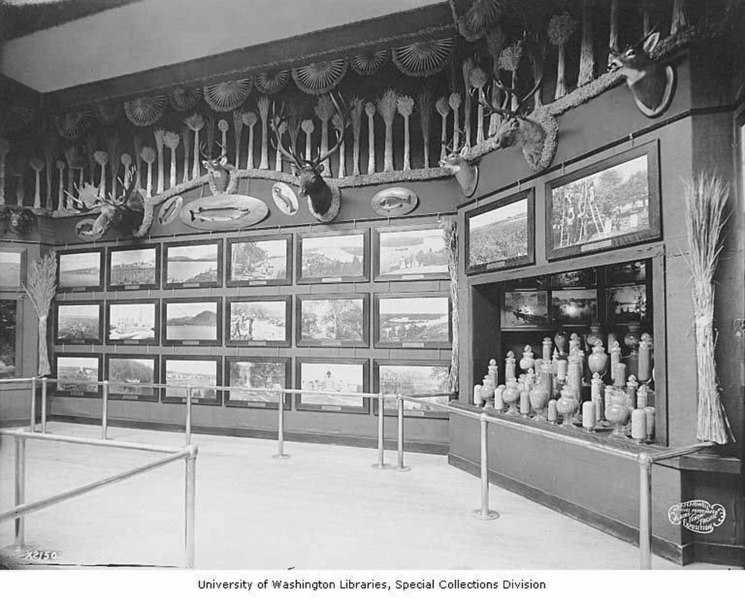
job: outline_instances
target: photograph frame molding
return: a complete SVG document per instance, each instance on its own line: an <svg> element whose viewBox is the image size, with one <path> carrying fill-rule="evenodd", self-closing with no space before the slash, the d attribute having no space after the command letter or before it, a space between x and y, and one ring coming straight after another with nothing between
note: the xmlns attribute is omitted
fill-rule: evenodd
<svg viewBox="0 0 745 599"><path fill-rule="evenodd" d="M291 285L293 274L293 237L292 233L281 233L269 235L259 235L247 237L226 238L226 247L225 251L226 257L225 280L226 287L265 287ZM231 275L232 273L232 251L233 245L241 243L252 243L264 241L273 241L283 239L286 241L286 251L285 262L286 276L282 279L233 280Z"/></svg>
<svg viewBox="0 0 745 599"><path fill-rule="evenodd" d="M104 338L105 345L126 346L148 346L159 345L161 337L161 299L143 298L136 299L124 299L108 300L105 307ZM110 309L112 305L136 305L138 304L152 304L154 311L154 332L153 339L109 339L109 333L111 321L111 311Z"/></svg>
<svg viewBox="0 0 745 599"><path fill-rule="evenodd" d="M91 248L71 249L61 250L57 252L57 293L92 292L103 291L105 279L105 249L102 247L95 247ZM61 273L62 257L79 254L93 254L98 252L99 258L99 282L97 285L85 286L62 286Z"/></svg>
<svg viewBox="0 0 745 599"><path fill-rule="evenodd" d="M55 346L63 346L74 345L79 346L102 345L104 341L104 300L82 300L78 301L72 300L60 300L54 302L54 318L53 339ZM66 340L59 337L60 318L59 313L60 307L67 306L75 306L73 305L86 306L98 306L98 336L94 339L87 338L82 340Z"/></svg>
<svg viewBox="0 0 745 599"><path fill-rule="evenodd" d="M333 284L346 283L366 283L370 281L370 228L363 229L347 229L318 232L317 231L301 232L297 234L296 255L296 284L300 285L311 284L324 284L329 283ZM346 236L363 236L363 262L361 275L352 275L320 277L303 276L303 249L305 239L311 239L329 237L343 237Z"/></svg>
<svg viewBox="0 0 745 599"><path fill-rule="evenodd" d="M375 393L380 393L381 389L380 368L382 366L433 367L444 367L449 370L451 366L451 360L393 359L374 358L372 367L373 371L373 388ZM404 408L404 417L424 418L429 419L448 420L450 412L446 409L441 411L437 410L409 410ZM379 413L379 399L375 398L372 413L377 416ZM397 416L397 410L385 408L384 416ZM448 393L449 397L448 403L453 400L457 393Z"/></svg>
<svg viewBox="0 0 745 599"><path fill-rule="evenodd" d="M139 246L130 246L126 247L110 246L107 248L106 261L107 265L106 272L106 289L109 291L131 291L160 289L162 275L161 252L161 244L156 243L154 244L146 244ZM155 262L154 283L124 285L116 284L112 284L113 262L113 254L117 252L123 252L135 250L148 250L155 249Z"/></svg>
<svg viewBox="0 0 745 599"><path fill-rule="evenodd" d="M223 243L221 238L209 238L196 240L163 242L161 253L161 265L162 289L192 289L219 288L223 287L224 274ZM217 251L216 263L217 267L217 281L202 281L191 283L182 282L172 283L168 283L168 255L171 248L178 247L201 246L206 246L209 245L217 245Z"/></svg>
<svg viewBox="0 0 745 599"><path fill-rule="evenodd" d="M370 293L347 293L345 294L299 294L295 296L296 328L295 342L297 347L348 348L370 348ZM302 308L305 301L361 300L363 301L362 327L362 341L308 340L303 339L302 332L303 317Z"/></svg>
<svg viewBox="0 0 745 599"><path fill-rule="evenodd" d="M362 375L363 393L368 393L370 388L370 358L310 357L295 357L295 380L297 389L302 389L302 365L306 363L311 364L348 365L362 365ZM370 414L371 401L369 397L362 398L362 406L338 406L330 404L312 404L303 402L304 394L299 394L295 400L295 411L308 411L338 413ZM318 392L319 396L324 392Z"/></svg>
<svg viewBox="0 0 745 599"><path fill-rule="evenodd" d="M424 291L422 292L408 292L404 293L384 292L373 294L373 347L377 349L432 349L451 350L453 341L453 310L452 299L448 291ZM416 298L438 298L447 299L448 309L448 342L436 341L406 342L395 342L381 341L380 328L381 323L380 304L380 299L414 299Z"/></svg>
<svg viewBox="0 0 745 599"><path fill-rule="evenodd" d="M290 347L292 344L292 332L293 328L292 311L292 295L257 295L248 297L238 297L234 296L225 298L224 324L225 336L225 345L231 347ZM269 340L243 340L231 338L231 310L232 304L242 303L279 302L282 301L285 303L285 337L283 341Z"/></svg>
<svg viewBox="0 0 745 599"><path fill-rule="evenodd" d="M20 268L18 285L6 285L4 277L0 277L0 292L24 292L23 285L26 284L27 277L28 259L28 251L25 247L20 249L8 247L0 247L0 253L3 253L19 255L19 268ZM57 267L59 270L59 261Z"/></svg>
<svg viewBox="0 0 745 599"><path fill-rule="evenodd" d="M446 244L444 238L444 231L440 225L436 223L425 223L405 225L386 226L374 227L372 231L372 251L374 258L373 280L377 282L400 281L443 280L449 279L449 270L447 260L446 261L443 272L429 273L413 274L408 275L404 274L399 275L393 274L381 274L381 259L383 248L381 241L381 235L388 233L400 233L426 231L439 231L443 238L443 248L447 251Z"/></svg>
<svg viewBox="0 0 745 599"><path fill-rule="evenodd" d="M105 355L104 368L104 374L105 378L109 383L109 399L119 401L140 401L157 403L159 401L160 389L156 386L160 381L160 374L159 369L161 360L157 354L131 354L109 353ZM112 359L152 360L153 364L153 382L152 393L148 395L127 394L119 393L113 390L117 385L122 386L127 383L113 382L110 379L110 363Z"/></svg>
<svg viewBox="0 0 745 599"><path fill-rule="evenodd" d="M102 381L103 367L103 352L73 352L61 351L59 352L54 352L53 361L53 370L54 378L59 380L53 389L54 396L93 398L100 398L102 393L101 385L97 383L95 393L85 391L81 393L72 392L68 390L59 389L60 384L58 366L59 368L59 358L94 358L98 360L97 373L96 381Z"/></svg>
<svg viewBox="0 0 745 599"><path fill-rule="evenodd" d="M224 360L224 376L223 380L226 386L231 386L230 368L233 363L245 362L278 363L283 363L285 367L284 389L291 389L292 381L292 357L271 356L246 356L226 356ZM279 402L252 401L230 400L230 391L225 391L223 395L223 402L225 407L230 407L277 410L279 406ZM283 393L283 409L288 410L292 410L292 395L287 393Z"/></svg>
<svg viewBox="0 0 745 599"><path fill-rule="evenodd" d="M222 329L223 321L223 297L204 296L206 297L174 298L164 298L161 303L162 314L160 323L161 335L161 346L180 346L184 347L197 346L222 346L223 342L223 333ZM214 303L216 306L216 339L169 339L167 330L168 310L168 305L187 304L194 304L196 303Z"/></svg>
<svg viewBox="0 0 745 599"><path fill-rule="evenodd" d="M160 356L161 360L160 371L160 381L163 385L167 385L167 365L169 360L187 361L214 362L216 365L215 371L216 375L216 386L222 386L223 363L223 357L220 355L209 355L205 356L191 355L168 355L164 354ZM164 404L180 404L185 405L186 401L186 396L182 397L168 396L168 388L164 386L160 390L160 402ZM220 389L215 391L215 400L209 401L199 401L193 397L192 406L198 405L212 407L218 407L222 406L222 397L223 393Z"/></svg>

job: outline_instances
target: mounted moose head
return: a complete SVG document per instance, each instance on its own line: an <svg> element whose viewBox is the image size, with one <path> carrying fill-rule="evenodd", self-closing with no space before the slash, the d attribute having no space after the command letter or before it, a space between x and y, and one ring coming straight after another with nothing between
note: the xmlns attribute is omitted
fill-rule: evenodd
<svg viewBox="0 0 745 599"><path fill-rule="evenodd" d="M323 179L324 161L338 151L344 139L344 131L349 123L348 111L340 105L336 98L331 93L331 98L338 113L343 119L343 126L341 131L337 131L337 139L331 148L323 153L319 150L315 156L309 159L299 157L296 148L285 147L282 142L281 125L285 120L283 107L277 115L273 105L272 116L272 127L275 139L272 143L276 149L296 167L299 178L299 192L301 196L307 197L308 207L310 212L316 220L326 223L334 220L340 211L340 192L337 186L331 186Z"/></svg>
<svg viewBox="0 0 745 599"><path fill-rule="evenodd" d="M465 197L471 197L475 192L479 178L479 173L478 166L471 164L468 158L469 147L465 143L459 148L455 148L451 145L443 145L446 151L445 155L440 159L439 163L440 167L447 169L455 176L456 180L460 186Z"/></svg>
<svg viewBox="0 0 745 599"><path fill-rule="evenodd" d="M228 164L226 148L220 145L222 153L219 157L213 158L204 151L204 147L200 147L200 153L203 159L202 162L203 167L207 170L209 187L213 195L232 194L236 191L238 182L237 171L234 165Z"/></svg>
<svg viewBox="0 0 745 599"><path fill-rule="evenodd" d="M654 32L636 44L628 46L623 50L610 48L608 67L610 71L617 71L623 75L638 107L643 114L651 118L661 115L669 106L672 99L675 83L675 72L671 66L664 66L651 57L660 40L660 32Z"/></svg>
<svg viewBox="0 0 745 599"><path fill-rule="evenodd" d="M488 148L493 149L502 149L516 145L521 147L523 155L530 168L535 171L542 171L550 165L556 150L556 142L558 126L554 118L543 107L527 115L523 110L524 103L538 90L543 82L539 79L530 91L517 102L514 109L509 109L513 97L516 93L514 89L508 88L499 81L494 82L505 94L505 99L502 107L482 104L487 113L497 114L502 118L494 134L487 140Z"/></svg>
<svg viewBox="0 0 745 599"><path fill-rule="evenodd" d="M26 236L32 229L35 218L34 212L28 208L18 207L2 206L0 209L0 219L7 220L5 231L10 231L20 237Z"/></svg>

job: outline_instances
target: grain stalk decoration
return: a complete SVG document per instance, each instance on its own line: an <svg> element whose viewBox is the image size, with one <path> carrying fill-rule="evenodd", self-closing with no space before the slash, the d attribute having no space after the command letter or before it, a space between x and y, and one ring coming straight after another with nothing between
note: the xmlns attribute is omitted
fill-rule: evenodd
<svg viewBox="0 0 745 599"><path fill-rule="evenodd" d="M479 98L477 109L477 135L476 139L477 143L483 142L485 138L484 131L484 107L487 103L485 92L485 88L488 82L488 77L486 72L475 64L470 70L469 79L469 90L477 90Z"/></svg>
<svg viewBox="0 0 745 599"><path fill-rule="evenodd" d="M58 149L55 137L48 135L44 147L45 174L46 194L46 201L45 206L47 210L53 210L53 201L52 197L53 193L53 170L55 162L55 155Z"/></svg>
<svg viewBox="0 0 745 599"><path fill-rule="evenodd" d="M385 142L384 165L384 172L394 171L393 152L393 124L397 108L397 93L393 90L389 88L377 102L377 109L384 121L385 125Z"/></svg>
<svg viewBox="0 0 745 599"><path fill-rule="evenodd" d="M268 125L270 102L268 97L264 96L260 96L257 101L257 106L261 120L262 132L261 158L259 168L262 169L269 169L268 152Z"/></svg>
<svg viewBox="0 0 745 599"><path fill-rule="evenodd" d="M685 9L685 0L674 0L673 5L673 10L670 31L671 35L675 35L688 27L688 21Z"/></svg>
<svg viewBox="0 0 745 599"><path fill-rule="evenodd" d="M199 113L194 113L194 114L186 118L184 122L189 129L194 133L193 152L193 158L192 179L197 179L200 175L199 153L200 149L199 142L199 132L205 125L204 119Z"/></svg>
<svg viewBox="0 0 745 599"><path fill-rule="evenodd" d="M432 114L434 103L434 96L431 88L427 87L417 96L417 102L419 106L420 129L422 134L423 154L424 163L422 168L429 168L430 164L430 159L429 152Z"/></svg>
<svg viewBox="0 0 745 599"><path fill-rule="evenodd" d="M441 160L445 158L447 152L446 148L447 142L447 118L450 111L450 106L448 102L448 98L446 96L442 96L436 101L435 106L436 109L441 118L440 155Z"/></svg>
<svg viewBox="0 0 745 599"><path fill-rule="evenodd" d="M566 59L565 55L566 45L577 27L577 23L575 19L567 13L555 15L549 21L547 33L550 43L558 47L557 79L555 93L555 99L558 99L567 94L566 73Z"/></svg>
<svg viewBox="0 0 745 599"><path fill-rule="evenodd" d="M156 146L157 156L157 176L156 193L159 194L163 193L165 185L164 149L165 129L159 128L153 132Z"/></svg>
<svg viewBox="0 0 745 599"><path fill-rule="evenodd" d="M367 117L368 135L368 159L367 174L374 173L376 168L375 163L375 137L374 116L376 112L376 108L374 102L366 102L364 108Z"/></svg>
<svg viewBox="0 0 745 599"><path fill-rule="evenodd" d="M303 107L299 104L291 104L288 111L287 129L293 149L297 154L297 146L302 120ZM291 171L297 175L297 169L294 163L291 163Z"/></svg>
<svg viewBox="0 0 745 599"><path fill-rule="evenodd" d="M651 32L651 0L642 0L642 7L643 35L645 39Z"/></svg>
<svg viewBox="0 0 745 599"><path fill-rule="evenodd" d="M121 151L118 132L114 132L108 137L107 144L107 149L110 167L111 193L111 197L118 198L117 190L118 172L122 153Z"/></svg>
<svg viewBox="0 0 745 599"><path fill-rule="evenodd" d="M234 144L235 151L234 160L234 164L236 168L240 168L240 152L242 131L244 125L242 113L237 110L233 110L233 122Z"/></svg>
<svg viewBox="0 0 745 599"><path fill-rule="evenodd" d="M170 156L170 183L169 187L171 188L176 186L177 172L177 165L176 163L177 159L176 152L180 142L180 138L178 134L174 132L169 131L164 134L164 143L169 150Z"/></svg>
<svg viewBox="0 0 745 599"><path fill-rule="evenodd" d="M77 153L74 146L70 146L64 149L65 158L68 169L68 175L67 190L68 198L73 197L74 185L74 171L77 167ZM69 198L66 203L66 209L71 209ZM82 187L82 182L80 186Z"/></svg>
<svg viewBox="0 0 745 599"><path fill-rule="evenodd" d="M726 207L730 189L718 174L709 175L701 173L686 184L685 192L686 206L686 229L690 251L687 261L692 274L692 290L698 383L697 438L701 441L712 441L721 445L731 442L733 438L728 419L721 403L717 376L715 355L716 333L714 329L715 277L718 260L723 246L722 232L727 220Z"/></svg>
<svg viewBox="0 0 745 599"><path fill-rule="evenodd" d="M608 48L615 49L620 47L619 40L619 0L611 0L610 13L610 28Z"/></svg>
<svg viewBox="0 0 745 599"><path fill-rule="evenodd" d="M487 46L491 60L492 74L491 97L491 106L496 108L501 106L500 97L501 89L494 83L501 80L500 65L499 57L504 47L505 37L503 30L499 27L496 27L486 35L486 40ZM488 136L490 137L494 135L500 122L500 117L497 112L493 112L490 116L489 123Z"/></svg>
<svg viewBox="0 0 745 599"><path fill-rule="evenodd" d="M120 162L124 169L124 185L125 189L128 188L131 180L131 178L134 174L130 168L132 164L132 156L128 153L122 153L120 157Z"/></svg>
<svg viewBox="0 0 745 599"><path fill-rule="evenodd" d="M594 0L583 0L582 11L582 36L580 58L580 65L577 85L581 86L590 82L594 79L595 63L593 47L593 16Z"/></svg>
<svg viewBox="0 0 745 599"><path fill-rule="evenodd" d="M56 210L60 212L64 210L64 171L66 167L66 162L60 159L56 161L56 167L58 171L58 187L57 202L57 206Z"/></svg>
<svg viewBox="0 0 745 599"><path fill-rule="evenodd" d="M30 167L35 171L35 191L33 209L41 209L41 174L44 168L44 161L38 157L32 157L29 162Z"/></svg>
<svg viewBox="0 0 745 599"><path fill-rule="evenodd" d="M133 136L133 149L134 151L133 155L135 160L136 166L136 171L134 175L137 179L137 187L141 186L142 173L143 173L141 156L142 150L142 136L140 131L136 131Z"/></svg>
<svg viewBox="0 0 745 599"><path fill-rule="evenodd" d="M364 100L360 97L356 96L351 99L351 108L350 115L352 127L353 141L353 176L357 176L361 174L360 167L360 141L361 135L362 117L364 110Z"/></svg>
<svg viewBox="0 0 745 599"><path fill-rule="evenodd" d="M414 110L414 101L412 97L405 95L400 95L397 99L397 110L404 120L404 148L403 169L404 171L411 170L410 149L410 118Z"/></svg>
<svg viewBox="0 0 745 599"><path fill-rule="evenodd" d="M529 39L529 56L534 84L536 82L543 81L544 75L545 56L547 47L546 41L541 33L534 32ZM542 84L536 88L533 96L534 106L534 111L543 106L542 95Z"/></svg>
<svg viewBox="0 0 745 599"><path fill-rule="evenodd" d="M190 129L185 123L181 128L180 134L183 148L183 163L182 182L185 183L189 180L190 160Z"/></svg>
<svg viewBox="0 0 745 599"><path fill-rule="evenodd" d="M521 40L504 48L500 54L499 59L499 64L500 68L511 73L509 87L516 90L518 85L518 71L524 48L524 42ZM510 108L513 112L518 110L519 99L517 93L511 94L511 104Z"/></svg>
<svg viewBox="0 0 745 599"><path fill-rule="evenodd" d="M247 162L246 169L252 169L255 167L254 160L254 128L258 121L258 117L256 113L251 111L247 111L242 114L242 123L248 127L247 152Z"/></svg>
<svg viewBox="0 0 745 599"><path fill-rule="evenodd" d="M335 108L331 98L327 95L319 97L314 109L315 114L321 122L321 136L320 151L322 155L328 152L328 125L335 112ZM331 173L330 162L330 157L323 162L325 173Z"/></svg>
<svg viewBox="0 0 745 599"><path fill-rule="evenodd" d="M7 139L3 138L0 138L0 205L6 204L5 195L6 164L8 154L10 150L10 145Z"/></svg>
<svg viewBox="0 0 745 599"><path fill-rule="evenodd" d="M221 147L223 152L227 153L228 148L227 139L227 134L229 129L229 125L228 121L224 119L220 119L217 124L218 128L221 133Z"/></svg>
<svg viewBox="0 0 745 599"><path fill-rule="evenodd" d="M275 172L283 172L283 160L281 151L279 145L275 150ZM277 127L277 131L280 138L287 132L288 126L286 121L282 121Z"/></svg>
<svg viewBox="0 0 745 599"><path fill-rule="evenodd" d="M153 165L156 159L156 152L152 147L146 146L142 148L141 155L142 160L147 164L146 185L146 197L152 197Z"/></svg>
<svg viewBox="0 0 745 599"><path fill-rule="evenodd" d="M28 272L27 283L23 285L24 290L30 299L39 320L38 331L38 375L43 377L51 374L47 343L47 326L50 307L57 289L57 264L56 253L54 251L32 262Z"/></svg>
<svg viewBox="0 0 745 599"><path fill-rule="evenodd" d="M108 164L109 158L107 151L94 151L94 157L95 161L100 167L99 195L102 197L106 195L106 165Z"/></svg>
<svg viewBox="0 0 745 599"><path fill-rule="evenodd" d="M89 174L89 179L88 179L91 184L95 184L95 170L97 162L95 156L97 144L96 138L92 135L89 135L85 141L86 152L88 160Z"/></svg>
<svg viewBox="0 0 745 599"><path fill-rule="evenodd" d="M332 124L336 132L342 139L338 152L339 161L338 166L337 178L342 178L346 176L345 163L346 162L345 157L346 150L344 137L347 124L342 114L335 113L332 118Z"/></svg>
<svg viewBox="0 0 745 599"><path fill-rule="evenodd" d="M449 105L453 112L453 141L452 146L455 148L460 147L460 133L459 112L459 108L462 102L462 98L460 94L456 92L450 94L448 99Z"/></svg>
<svg viewBox="0 0 745 599"><path fill-rule="evenodd" d="M471 146L471 140L472 100L469 92L469 84L471 73L471 71L475 64L472 58L470 57L463 61L461 68L465 93L464 102L464 120L465 144L466 148Z"/></svg>
<svg viewBox="0 0 745 599"><path fill-rule="evenodd" d="M301 128L304 134L305 138L305 160L311 161L312 157L312 134L316 128L312 119L304 119L301 123Z"/></svg>

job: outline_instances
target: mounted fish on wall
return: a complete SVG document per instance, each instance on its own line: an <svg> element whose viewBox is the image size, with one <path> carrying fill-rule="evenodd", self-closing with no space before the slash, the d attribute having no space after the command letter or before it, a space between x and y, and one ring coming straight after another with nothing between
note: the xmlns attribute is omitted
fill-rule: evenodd
<svg viewBox="0 0 745 599"><path fill-rule="evenodd" d="M165 201L161 207L158 217L158 223L162 226L169 226L176 218L183 205L183 196L172 196Z"/></svg>
<svg viewBox="0 0 745 599"><path fill-rule="evenodd" d="M380 191L374 195L371 201L372 210L384 217L396 217L408 214L414 210L418 204L418 198L415 192L405 187L391 187Z"/></svg>
<svg viewBox="0 0 745 599"><path fill-rule="evenodd" d="M293 216L298 212L299 206L297 196L290 186L282 182L276 182L272 187L272 197L277 208L286 215Z"/></svg>

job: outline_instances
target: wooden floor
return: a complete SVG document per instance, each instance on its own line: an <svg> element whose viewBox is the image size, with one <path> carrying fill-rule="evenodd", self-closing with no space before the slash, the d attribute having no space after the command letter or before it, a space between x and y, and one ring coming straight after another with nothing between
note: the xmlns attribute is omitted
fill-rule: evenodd
<svg viewBox="0 0 745 599"><path fill-rule="evenodd" d="M276 442L195 434L192 441L200 447L197 463L197 567L201 569L402 569L434 570L449 569L633 569L638 567L638 548L492 485L491 506L502 514L498 520L486 522L471 517L480 497L479 480L448 465L444 456L406 454L410 472L372 470L376 458L375 450L288 442L289 460L273 460ZM27 518L27 541L40 550L57 551L59 564L134 564L180 567L183 557L184 465L176 463L33 514ZM27 441L27 501L38 499L156 459L157 454ZM10 508L13 501L13 444L6 441L0 448L0 512ZM110 428L111 439L181 446L184 436L176 433ZM100 430L91 426L51 422L48 432L97 438ZM0 548L12 544L12 524L0 524ZM673 564L655 556L654 568L675 568ZM396 460L392 451L387 459Z"/></svg>

